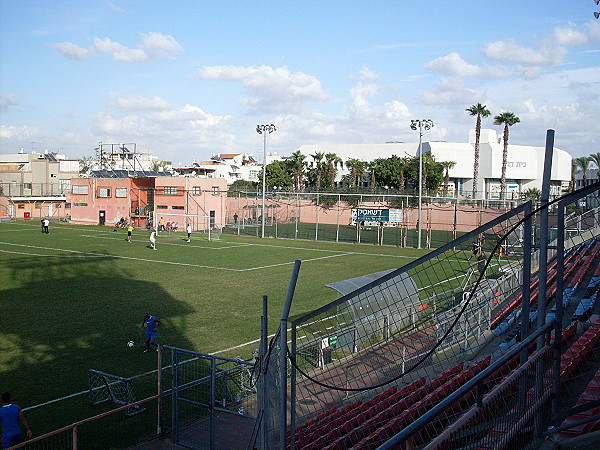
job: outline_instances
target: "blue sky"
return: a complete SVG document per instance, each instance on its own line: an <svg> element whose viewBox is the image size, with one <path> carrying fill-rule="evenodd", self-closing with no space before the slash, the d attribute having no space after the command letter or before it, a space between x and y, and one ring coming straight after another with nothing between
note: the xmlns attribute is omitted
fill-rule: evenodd
<svg viewBox="0 0 600 450"><path fill-rule="evenodd" d="M0 152L57 151L71 157L92 156L99 143L136 143L139 151L149 151L176 164L208 159L213 153L247 152L262 161L262 137L255 132L256 124L275 123L279 130L268 137L267 150L289 155L304 143L380 143L388 141L416 142L419 138L409 127L410 119L431 118L437 123L424 139L464 142L475 122L464 109L480 101L493 113L482 125L494 129L493 116L510 110L522 120L510 130L510 143L543 146L547 128L556 130L555 145L575 157L600 152L598 121L600 114L600 23L592 14L600 9L592 0L507 0L500 2L442 0L425 2L397 0L294 1L70 0L4 0L0 1Z"/></svg>

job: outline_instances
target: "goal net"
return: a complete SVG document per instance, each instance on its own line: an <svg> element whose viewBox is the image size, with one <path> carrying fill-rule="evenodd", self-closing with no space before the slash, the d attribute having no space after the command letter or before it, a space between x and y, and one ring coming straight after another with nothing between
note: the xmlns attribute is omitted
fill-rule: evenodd
<svg viewBox="0 0 600 450"><path fill-rule="evenodd" d="M200 235L209 240L216 240L220 239L222 230L215 222L215 218L207 215L199 215L180 213L163 213L154 211L152 224L156 231L157 235L161 235L184 238L188 238L186 228L189 223L192 227L192 231L196 236Z"/></svg>
<svg viewBox="0 0 600 450"><path fill-rule="evenodd" d="M91 406L111 401L120 406L128 405L139 401L132 380L91 369L89 369L88 374L89 396ZM125 409L125 415L129 417L145 411L145 408L140 405L134 405L129 408Z"/></svg>

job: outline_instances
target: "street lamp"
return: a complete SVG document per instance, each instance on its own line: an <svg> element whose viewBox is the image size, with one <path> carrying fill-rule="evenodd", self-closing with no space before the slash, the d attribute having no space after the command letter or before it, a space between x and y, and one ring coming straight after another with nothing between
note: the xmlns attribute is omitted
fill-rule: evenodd
<svg viewBox="0 0 600 450"><path fill-rule="evenodd" d="M421 249L422 213L422 177L423 173L422 164L422 144L423 128L426 130L430 130L434 126L434 122L430 119L425 119L421 120L420 119L416 120L411 120L411 124L410 126L413 131L419 130L419 148L418 152L419 160L419 185L418 208L418 249Z"/></svg>
<svg viewBox="0 0 600 450"><path fill-rule="evenodd" d="M264 238L265 218L266 185L266 142L267 134L271 134L277 130L276 126L273 124L266 124L264 125L257 125L256 130L258 134L263 134L263 165L262 188L262 201L261 224L261 238Z"/></svg>

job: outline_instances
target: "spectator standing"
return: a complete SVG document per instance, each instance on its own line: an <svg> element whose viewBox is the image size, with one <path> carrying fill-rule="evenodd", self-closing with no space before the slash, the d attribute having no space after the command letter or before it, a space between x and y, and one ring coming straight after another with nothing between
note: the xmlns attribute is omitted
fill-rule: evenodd
<svg viewBox="0 0 600 450"><path fill-rule="evenodd" d="M32 437L32 433L26 420L21 410L18 405L11 403L11 396L9 392L4 392L2 395L2 401L3 405L0 411L0 421L2 425L2 447L3 449L18 445L21 441L21 432L20 423L26 428L26 432L28 440Z"/></svg>

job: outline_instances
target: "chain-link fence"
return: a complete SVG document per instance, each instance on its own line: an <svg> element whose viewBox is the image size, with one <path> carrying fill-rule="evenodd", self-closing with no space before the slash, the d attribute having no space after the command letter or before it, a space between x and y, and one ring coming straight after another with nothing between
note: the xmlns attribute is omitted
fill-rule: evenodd
<svg viewBox="0 0 600 450"><path fill-rule="evenodd" d="M418 218L419 204L417 198L409 195L387 194L298 193L276 191L266 194L264 212L261 193L255 192L229 192L227 200L225 233L261 237L263 216L265 233L267 237L390 245L404 247L418 247ZM515 201L503 201L451 199L435 197L423 197L421 205L421 246L428 248L437 248L515 208L519 203ZM386 209L393 213L389 220L378 221L368 220L356 220L357 209L381 210ZM511 250L523 236L514 235L506 242L507 250Z"/></svg>
<svg viewBox="0 0 600 450"><path fill-rule="evenodd" d="M299 447L340 448L386 445L390 448L431 445L446 428L457 440L452 445L435 448L506 448L510 445L535 448L545 436L546 425L561 423L558 404L580 404L570 412L580 413L583 393L593 385L600 360L593 325L586 325L598 312L595 302L600 276L593 278L597 264L598 212L576 213L576 207L587 195L597 195L598 185L571 194L547 206L555 214L549 219L541 208L533 212L531 203L520 205L402 268L388 272L319 309L295 319L291 325L291 345L287 370L290 386L286 408L291 412L286 445ZM588 289L574 296L570 306L563 303L563 288L577 276ZM471 419L473 407L479 411L476 419ZM573 344L578 351L567 353ZM577 386L572 392L565 388Z"/></svg>

